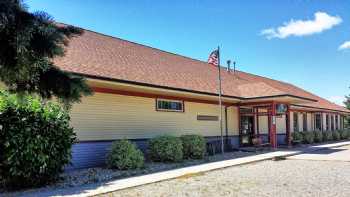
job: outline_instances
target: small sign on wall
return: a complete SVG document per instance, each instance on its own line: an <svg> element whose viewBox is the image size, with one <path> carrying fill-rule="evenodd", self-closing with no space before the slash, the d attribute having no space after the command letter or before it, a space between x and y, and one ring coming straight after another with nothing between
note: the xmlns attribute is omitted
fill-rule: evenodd
<svg viewBox="0 0 350 197"><path fill-rule="evenodd" d="M203 115L197 115L197 120L202 121L218 121L219 119L219 117L217 116Z"/></svg>

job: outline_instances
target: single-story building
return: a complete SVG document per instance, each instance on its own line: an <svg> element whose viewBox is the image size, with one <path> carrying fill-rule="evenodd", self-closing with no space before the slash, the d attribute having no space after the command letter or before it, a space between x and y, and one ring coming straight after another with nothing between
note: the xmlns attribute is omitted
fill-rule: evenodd
<svg viewBox="0 0 350 197"><path fill-rule="evenodd" d="M124 138L134 140L141 148L146 146L148 139L161 135L201 134L209 140L219 139L220 133L218 95L218 68L205 62L91 31L85 29L83 34L72 39L66 51L66 55L54 60L56 65L62 69L78 75L85 76L89 84L95 92L93 96L84 97L81 103L73 105L71 113L71 123L80 142L73 147L73 167L80 168L95 166L104 164L106 154L112 141ZM349 115L350 111L329 101L291 84L239 71L228 70L224 68L220 71L222 76L223 126L225 141L234 147L252 145L252 136L260 136L274 147L290 143L291 132L306 131L327 131L343 129L345 116Z"/></svg>

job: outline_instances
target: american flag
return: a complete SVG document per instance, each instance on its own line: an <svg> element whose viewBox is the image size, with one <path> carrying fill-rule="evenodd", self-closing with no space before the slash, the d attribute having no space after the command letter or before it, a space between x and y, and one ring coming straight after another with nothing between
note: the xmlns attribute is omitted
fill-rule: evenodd
<svg viewBox="0 0 350 197"><path fill-rule="evenodd" d="M218 66L219 64L219 51L217 50L214 51L210 53L212 54L210 54L208 59L208 63L214 65L214 66Z"/></svg>

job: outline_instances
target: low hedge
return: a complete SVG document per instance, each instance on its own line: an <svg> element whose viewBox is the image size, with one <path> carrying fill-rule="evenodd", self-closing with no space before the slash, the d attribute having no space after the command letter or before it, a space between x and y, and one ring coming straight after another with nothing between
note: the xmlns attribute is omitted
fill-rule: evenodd
<svg viewBox="0 0 350 197"><path fill-rule="evenodd" d="M115 168L121 170L138 169L143 167L144 165L144 156L142 152L131 142L129 140L123 139L125 140L121 140L113 142L111 150L107 158L107 164L109 168Z"/></svg>
<svg viewBox="0 0 350 197"><path fill-rule="evenodd" d="M313 132L314 134L314 141L317 143L323 142L323 135L321 131L315 131Z"/></svg>
<svg viewBox="0 0 350 197"><path fill-rule="evenodd" d="M204 137L199 135L184 135L180 137L180 138L182 142L183 150L183 155L185 159L203 159L206 153L206 141Z"/></svg>
<svg viewBox="0 0 350 197"><path fill-rule="evenodd" d="M333 136L331 132L327 131L323 131L322 134L323 132L323 141L332 141L333 140Z"/></svg>
<svg viewBox="0 0 350 197"><path fill-rule="evenodd" d="M149 140L148 151L149 151L149 155L152 161L169 162L179 162L183 160L183 147L182 142L179 137L169 136L160 136Z"/></svg>
<svg viewBox="0 0 350 197"><path fill-rule="evenodd" d="M349 135L349 131L347 130L341 130L339 131L340 135L340 138L343 139L348 139L350 136Z"/></svg>
<svg viewBox="0 0 350 197"><path fill-rule="evenodd" d="M314 141L314 137L315 137L313 132L305 131L306 132L302 132L303 138L303 142L307 144L312 144Z"/></svg>
<svg viewBox="0 0 350 197"><path fill-rule="evenodd" d="M292 132L292 142L294 143L298 142L302 143L304 141L303 136L301 132Z"/></svg>
<svg viewBox="0 0 350 197"><path fill-rule="evenodd" d="M0 176L3 186L9 189L22 188L26 187L43 185L56 180L60 172L62 172L65 165L69 164L71 156L71 149L76 137L72 127L69 126L70 118L68 112L58 105L51 103L44 104L38 99L32 97L18 98L16 96L0 90Z"/></svg>
<svg viewBox="0 0 350 197"><path fill-rule="evenodd" d="M337 131L332 131L331 134L332 132L332 137L334 141L336 141L340 140L341 137L339 132Z"/></svg>

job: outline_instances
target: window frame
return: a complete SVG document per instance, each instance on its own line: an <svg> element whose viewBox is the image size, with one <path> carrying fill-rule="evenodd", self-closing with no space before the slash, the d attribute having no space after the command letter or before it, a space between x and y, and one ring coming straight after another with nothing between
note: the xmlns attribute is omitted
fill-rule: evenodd
<svg viewBox="0 0 350 197"><path fill-rule="evenodd" d="M293 131L295 132L299 132L300 131L299 124L299 114L296 112L294 112L293 115Z"/></svg>
<svg viewBox="0 0 350 197"><path fill-rule="evenodd" d="M334 131L335 129L335 122L334 115L330 115L331 122L330 120L331 126L330 125L331 131Z"/></svg>
<svg viewBox="0 0 350 197"><path fill-rule="evenodd" d="M326 114L326 119L325 117L326 121L326 131L330 131L330 115L328 114Z"/></svg>
<svg viewBox="0 0 350 197"><path fill-rule="evenodd" d="M303 131L307 131L308 130L307 125L308 121L307 123L307 113L303 113Z"/></svg>
<svg viewBox="0 0 350 197"><path fill-rule="evenodd" d="M156 111L163 112L177 112L184 113L185 111L185 105L183 100L176 100L170 99L156 98L155 101L155 105ZM159 101L174 102L182 103L181 104L182 108L181 110L169 109L161 109L158 104Z"/></svg>
<svg viewBox="0 0 350 197"><path fill-rule="evenodd" d="M322 131L322 114L320 113L316 113L314 117L315 117L315 121L314 119L315 123L315 130L320 131ZM317 124L318 123L317 119L318 120L319 117L319 128Z"/></svg>
<svg viewBox="0 0 350 197"><path fill-rule="evenodd" d="M339 130L339 117L337 113L335 116L335 130Z"/></svg>

